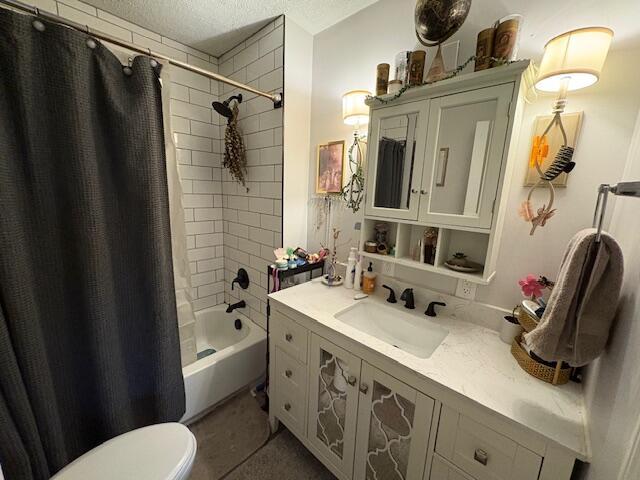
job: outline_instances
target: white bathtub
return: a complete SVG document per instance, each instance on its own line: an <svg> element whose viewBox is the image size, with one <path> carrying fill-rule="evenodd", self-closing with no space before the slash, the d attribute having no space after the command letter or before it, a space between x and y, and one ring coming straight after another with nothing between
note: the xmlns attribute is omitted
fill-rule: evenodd
<svg viewBox="0 0 640 480"><path fill-rule="evenodd" d="M250 386L266 373L266 332L237 310L231 313L226 313L226 304L195 312L196 322L195 327L196 347L198 352L213 348L215 352L183 368L186 396L186 411L181 421L186 423L194 419L216 404L245 387ZM234 324L238 318L242 324L241 329L237 330Z"/></svg>

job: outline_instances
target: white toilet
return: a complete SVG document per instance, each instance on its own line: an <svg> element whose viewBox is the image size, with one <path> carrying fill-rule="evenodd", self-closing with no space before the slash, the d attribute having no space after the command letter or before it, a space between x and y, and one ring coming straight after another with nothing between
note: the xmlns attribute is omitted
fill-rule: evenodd
<svg viewBox="0 0 640 480"><path fill-rule="evenodd" d="M93 449L77 459L53 476L52 480L187 480L194 462L197 446L195 437L184 425L177 423L164 423L133 430L112 439Z"/></svg>

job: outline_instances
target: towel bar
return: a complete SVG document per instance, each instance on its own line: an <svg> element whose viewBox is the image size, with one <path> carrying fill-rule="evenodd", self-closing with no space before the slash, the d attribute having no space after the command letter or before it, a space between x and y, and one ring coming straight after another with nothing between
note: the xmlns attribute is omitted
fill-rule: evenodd
<svg viewBox="0 0 640 480"><path fill-rule="evenodd" d="M596 243L600 241L602 227L606 210L608 195L611 193L617 196L624 196L640 198L640 181L634 181L630 182L622 182L613 185L607 184L601 184L598 188L598 195L593 218L593 228L597 229Z"/></svg>

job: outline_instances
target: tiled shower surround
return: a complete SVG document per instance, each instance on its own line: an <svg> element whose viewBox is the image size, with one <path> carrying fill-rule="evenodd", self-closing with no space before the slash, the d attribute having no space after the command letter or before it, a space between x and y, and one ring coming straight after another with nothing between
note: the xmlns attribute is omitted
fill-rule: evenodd
<svg viewBox="0 0 640 480"><path fill-rule="evenodd" d="M271 102L246 92L241 92L244 99L239 109L240 123L247 152L248 170L246 188L234 181L224 168L222 172L224 235L225 300L232 303L244 299L248 306L244 313L260 326L266 329L266 309L267 265L274 260L273 250L282 245L282 207L283 109L274 109ZM283 92L283 64L284 24L280 17L234 48L219 59L219 70L221 74L267 92ZM231 284L239 268L247 269L251 283L247 290L236 288L231 291ZM226 98L239 92L226 85L221 85L220 99Z"/></svg>
<svg viewBox="0 0 640 480"><path fill-rule="evenodd" d="M222 166L223 139L226 122L211 108L211 102L224 99L237 92L220 83L171 65L171 124L183 190L186 237L194 311L241 298L245 299L248 306L246 314L261 326L266 327L266 267L282 237L282 109L274 110L270 101L245 92L240 115L248 159L247 191L232 181ZM283 18L276 19L219 59L138 26L77 0L30 0L35 6L121 39L202 68L225 75L266 91L282 92L283 84ZM195 344L193 323L180 325L183 365L195 360ZM230 283L239 267L246 268L252 284L246 292L230 291Z"/></svg>

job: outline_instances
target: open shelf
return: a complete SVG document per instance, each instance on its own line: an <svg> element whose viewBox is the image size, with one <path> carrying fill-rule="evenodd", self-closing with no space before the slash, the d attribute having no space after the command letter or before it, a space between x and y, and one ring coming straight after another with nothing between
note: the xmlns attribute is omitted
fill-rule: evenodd
<svg viewBox="0 0 640 480"><path fill-rule="evenodd" d="M495 272L489 272L485 270L473 273L458 272L447 267L444 263L452 257L454 253L461 252L465 253L470 260L476 263L484 264L488 253L490 234L442 227L432 227L404 222L382 221L377 219L365 218L360 247L360 255L370 259L387 262L406 267L470 281L479 284L489 284L493 278ZM393 254L379 254L364 251L364 243L370 240L375 241L375 226L379 223L384 223L388 225L387 243L394 247ZM425 253L425 262L421 262L418 245L428 229L437 235L436 248L429 259Z"/></svg>

